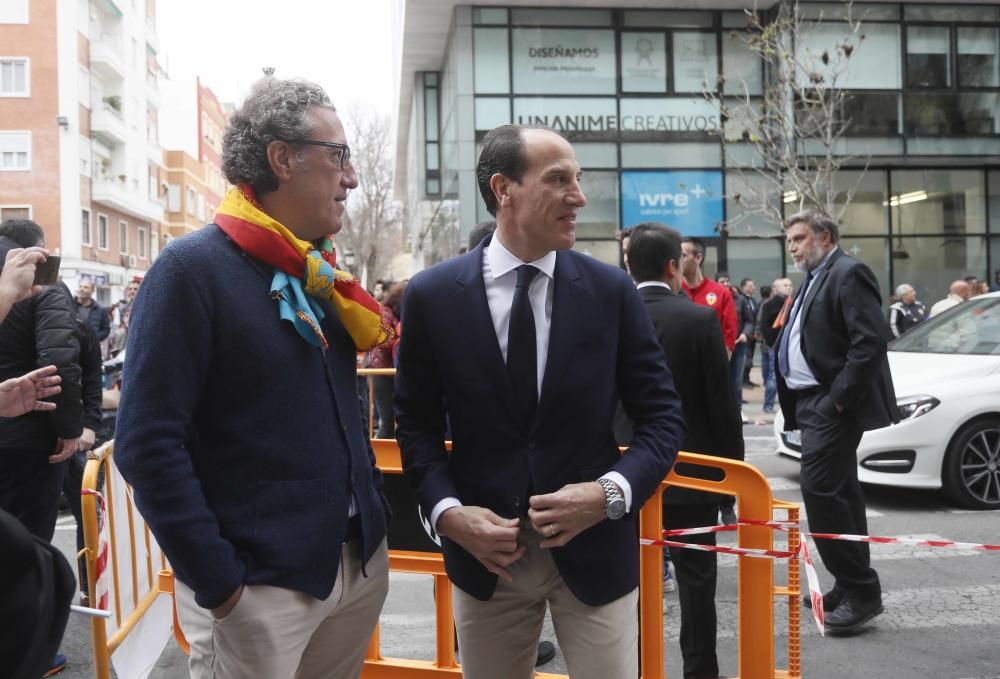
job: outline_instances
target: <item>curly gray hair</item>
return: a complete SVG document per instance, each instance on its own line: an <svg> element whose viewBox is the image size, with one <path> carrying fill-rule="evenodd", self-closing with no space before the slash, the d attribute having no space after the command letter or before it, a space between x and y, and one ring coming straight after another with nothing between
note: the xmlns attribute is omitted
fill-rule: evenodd
<svg viewBox="0 0 1000 679"><path fill-rule="evenodd" d="M308 107L315 106L336 110L323 89L317 84L300 80L282 80L269 77L258 82L239 110L232 114L223 138L222 169L228 181L233 184L245 183L250 185L258 195L277 189L278 183L267 158L267 148L272 141L308 138L312 128L306 117Z"/></svg>

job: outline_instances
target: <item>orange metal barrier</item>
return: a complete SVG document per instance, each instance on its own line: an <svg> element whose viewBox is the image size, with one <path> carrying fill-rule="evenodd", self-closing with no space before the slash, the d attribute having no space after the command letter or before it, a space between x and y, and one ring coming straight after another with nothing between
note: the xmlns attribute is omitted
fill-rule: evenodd
<svg viewBox="0 0 1000 679"><path fill-rule="evenodd" d="M796 679L800 677L799 596L799 562L790 559L787 586L774 587L774 561L767 559L739 556L738 561L738 679ZM435 578L436 658L430 661L383 657L380 651L378 627L371 639L362 676L366 679L426 679L462 676L456 660L450 584L440 554L389 550L390 571L426 574ZM641 509L639 521L640 538L660 540L662 527L662 492L670 485L737 496L740 517L749 520L770 520L775 509L787 511L787 520L798 522L798 505L774 500L765 477L752 464L681 452L677 462L723 471L724 479L717 481L694 478L673 470ZM642 546L640 553L640 666L642 679L665 679L662 592L662 547ZM123 619L119 605L114 612L119 629L108 639L103 618L91 621L97 679L109 678L110 657L160 593L173 594L173 575L165 561L144 563L148 587L139 595L135 549L131 549L134 610ZM83 496L83 508L86 554L91 600L95 601L95 563L98 541L97 508L94 496ZM774 596L788 599L788 670L776 670L774 654ZM371 441L379 468L386 474L402 474L401 459L396 441L375 439ZM739 526L738 546L773 550L771 529L763 526ZM112 443L104 445L86 466L83 487L96 489L99 468L111 468ZM190 650L178 623L174 606L174 636L185 653ZM117 520L111 509L113 493L125 491L108 484L107 491L110 523ZM788 552L798 550L798 530L788 533ZM130 526L136 513L129 498L127 507ZM536 673L536 679L555 679L564 675ZM148 528L143 527L148 555L150 539ZM118 603L118 572L112 579ZM112 529L112 554L118 554ZM364 372L392 374L392 370ZM115 558L116 567L124 566Z"/></svg>
<svg viewBox="0 0 1000 679"><path fill-rule="evenodd" d="M773 560L742 556L738 560L738 679L792 679L800 676L798 562L790 560L788 586L775 589ZM662 492L671 485L737 496L740 517L750 520L770 520L775 509L788 510L788 520L798 520L798 505L775 501L765 478L760 471L747 463L682 452L677 461L720 470L726 475L719 482L682 475L674 468L640 512L640 538L660 539L662 528ZM435 661L419 661L381 657L377 629L371 643L363 675L364 679L424 679L460 676L454 657L453 622L450 605L451 592L440 555L390 551L390 570L432 574L436 577L437 656ZM643 546L640 553L640 669L642 679L665 679L662 595L662 556L660 546ZM777 671L774 666L774 599L778 595L789 600L789 669ZM372 440L378 467L386 474L402 474L399 451L395 440ZM739 526L738 546L773 550L771 529L763 526ZM789 532L789 552L798 547L798 532ZM554 678L561 675L536 673L536 677Z"/></svg>
<svg viewBox="0 0 1000 679"><path fill-rule="evenodd" d="M94 652L95 676L99 679L109 679L111 657L155 602L158 596L172 591L172 573L164 556L159 552L147 526L135 508L128 488L114 470L112 460L113 442L109 442L92 454L85 467L82 488L101 492L105 497L109 535L109 560L107 566L110 576L109 599L112 616L111 622L99 617L91 618L92 643ZM82 495L81 500L85 548L81 551L85 557L90 601L96 603L97 576L96 571L99 550L98 499L92 495ZM127 521L129 539L128 544L119 544L119 533L115 527L122 521ZM117 516L114 505L124 503L125 517ZM99 489L98 482L103 470L104 486ZM108 636L108 624L113 625L114 631ZM171 583L169 590L162 587L167 581ZM126 577L131 586L123 585Z"/></svg>

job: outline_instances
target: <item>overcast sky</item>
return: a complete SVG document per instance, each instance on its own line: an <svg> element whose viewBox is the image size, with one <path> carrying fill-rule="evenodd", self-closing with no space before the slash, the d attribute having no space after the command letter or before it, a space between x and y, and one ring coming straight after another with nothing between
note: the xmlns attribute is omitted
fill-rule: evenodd
<svg viewBox="0 0 1000 679"><path fill-rule="evenodd" d="M199 76L221 101L239 104L248 92L251 84L262 76L262 67L273 66L277 77L301 77L321 84L339 109L350 109L359 105L387 114L391 113L395 95L392 79L391 15L388 0L157 0L157 29L163 66L171 77Z"/></svg>

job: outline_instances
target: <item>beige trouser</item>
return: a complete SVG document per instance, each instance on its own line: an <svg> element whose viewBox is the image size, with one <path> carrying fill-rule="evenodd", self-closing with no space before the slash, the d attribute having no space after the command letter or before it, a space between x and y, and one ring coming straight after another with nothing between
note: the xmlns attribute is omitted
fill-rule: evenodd
<svg viewBox="0 0 1000 679"><path fill-rule="evenodd" d="M494 597L483 603L453 585L453 602L463 676L467 679L526 679L534 676L534 666L547 602L550 609L557 640L565 658L571 679L633 679L638 676L638 589L604 606L588 606L577 599L562 580L549 551L538 547L535 538L528 547L523 557L508 568L513 577L513 583L500 578Z"/></svg>
<svg viewBox="0 0 1000 679"><path fill-rule="evenodd" d="M192 679L353 679L359 676L369 641L379 617L388 589L387 547L384 540L366 566L367 578L362 576L359 543L344 544L336 583L330 596L322 601L292 590L264 585L246 586L237 604L227 616L218 620L194 602L193 591L175 580L178 615L182 629L191 645L189 668Z"/></svg>

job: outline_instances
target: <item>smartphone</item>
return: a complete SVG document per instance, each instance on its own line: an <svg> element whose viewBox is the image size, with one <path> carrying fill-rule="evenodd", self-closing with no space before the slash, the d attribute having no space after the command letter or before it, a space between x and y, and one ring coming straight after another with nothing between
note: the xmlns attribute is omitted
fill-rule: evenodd
<svg viewBox="0 0 1000 679"><path fill-rule="evenodd" d="M58 277L61 260L61 257L57 255L49 255L45 262L37 263L34 279L34 285L42 285L40 286L52 285L58 282Z"/></svg>

